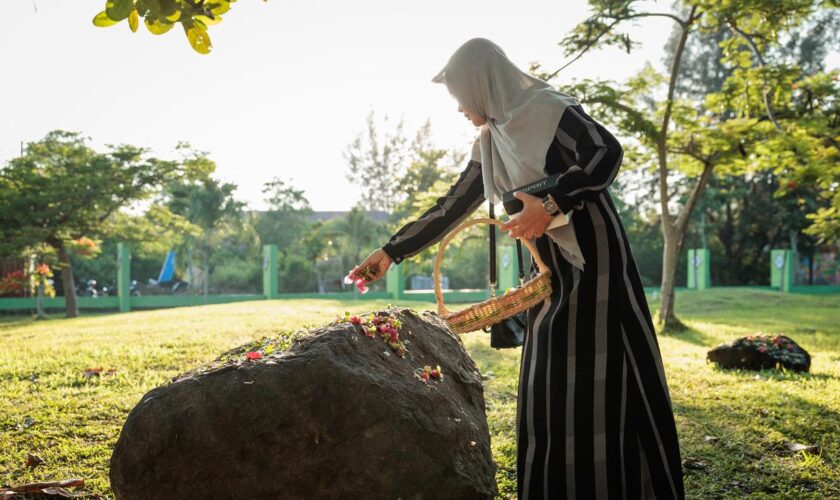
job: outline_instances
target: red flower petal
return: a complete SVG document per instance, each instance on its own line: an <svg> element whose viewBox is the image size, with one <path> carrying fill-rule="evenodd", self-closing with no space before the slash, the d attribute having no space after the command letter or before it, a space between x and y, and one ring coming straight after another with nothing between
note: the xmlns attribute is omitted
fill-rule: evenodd
<svg viewBox="0 0 840 500"><path fill-rule="evenodd" d="M259 352L252 351L247 353L246 352L246 357L251 360L254 360L262 358L262 354Z"/></svg>

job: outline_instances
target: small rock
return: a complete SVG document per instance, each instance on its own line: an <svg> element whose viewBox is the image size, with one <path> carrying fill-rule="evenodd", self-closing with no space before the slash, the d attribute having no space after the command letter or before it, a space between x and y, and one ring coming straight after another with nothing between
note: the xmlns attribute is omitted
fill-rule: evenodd
<svg viewBox="0 0 840 500"><path fill-rule="evenodd" d="M704 470L707 468L707 464L703 461L695 457L688 456L683 459L682 463L683 467L690 469L699 470Z"/></svg>
<svg viewBox="0 0 840 500"><path fill-rule="evenodd" d="M811 454L819 454L819 446L815 445L806 445L798 443L792 442L785 442L784 445L787 450L793 453L804 451Z"/></svg>
<svg viewBox="0 0 840 500"><path fill-rule="evenodd" d="M749 370L771 369L780 367L797 372L809 372L811 361L811 355L789 337L782 335L767 335L759 333L739 338L729 343L720 345L707 352L707 359L718 364L721 368L737 368Z"/></svg>
<svg viewBox="0 0 840 500"><path fill-rule="evenodd" d="M25 466L31 469L36 467L45 463L43 459L37 455L31 453L27 453L27 457L25 462Z"/></svg>
<svg viewBox="0 0 840 500"><path fill-rule="evenodd" d="M719 441L719 438L715 436L710 435L706 435L704 438L704 441L710 443L715 443Z"/></svg>

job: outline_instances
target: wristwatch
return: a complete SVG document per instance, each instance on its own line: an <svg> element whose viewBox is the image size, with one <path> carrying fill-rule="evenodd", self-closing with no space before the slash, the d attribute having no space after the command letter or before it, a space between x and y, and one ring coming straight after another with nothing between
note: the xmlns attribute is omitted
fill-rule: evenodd
<svg viewBox="0 0 840 500"><path fill-rule="evenodd" d="M558 215L560 211L559 207L556 202L550 193L542 198L543 207L546 213L552 216Z"/></svg>

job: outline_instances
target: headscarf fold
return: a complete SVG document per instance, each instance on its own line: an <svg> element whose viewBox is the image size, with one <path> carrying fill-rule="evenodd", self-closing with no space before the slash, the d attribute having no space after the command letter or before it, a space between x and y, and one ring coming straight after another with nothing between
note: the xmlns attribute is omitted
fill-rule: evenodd
<svg viewBox="0 0 840 500"><path fill-rule="evenodd" d="M509 59L498 45L484 38L472 38L457 49L445 66L431 81L444 84L462 107L485 118L487 123L482 126L473 146L471 158L481 163L485 197L493 204L499 203L502 193L546 177L544 169L547 151L555 135L559 120L567 107L579 104L574 97L559 92L545 82L522 71ZM564 257L581 270L585 262L580 250L569 212L569 224L545 231L558 245Z"/></svg>

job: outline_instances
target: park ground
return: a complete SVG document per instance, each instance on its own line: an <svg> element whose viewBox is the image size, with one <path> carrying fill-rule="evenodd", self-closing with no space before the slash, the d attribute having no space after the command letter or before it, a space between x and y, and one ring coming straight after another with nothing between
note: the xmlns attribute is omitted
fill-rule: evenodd
<svg viewBox="0 0 840 500"><path fill-rule="evenodd" d="M840 295L783 294L763 289L719 289L677 292L678 313L690 328L687 332L659 335L680 438L689 498L840 498ZM290 300L253 302L36 321L19 316L0 319L0 485L15 485L34 481L85 478L87 492L109 496L108 461L126 415L144 393L173 376L214 359L219 353L258 338L287 335L301 326L325 323L347 310L360 313L386 304L372 301ZM492 350L486 333L464 334L464 342L484 377L488 418L500 492L506 498L515 498L515 436L516 394L520 350ZM788 334L813 355L811 373L726 371L704 361L707 349L740 336L759 332ZM819 453L787 452L785 442L819 446ZM46 463L31 470L24 465L28 451L42 457ZM112 375L85 377L86 368L116 369ZM429 303L400 303L419 310L433 308Z"/></svg>

